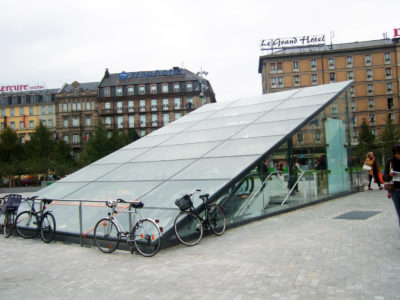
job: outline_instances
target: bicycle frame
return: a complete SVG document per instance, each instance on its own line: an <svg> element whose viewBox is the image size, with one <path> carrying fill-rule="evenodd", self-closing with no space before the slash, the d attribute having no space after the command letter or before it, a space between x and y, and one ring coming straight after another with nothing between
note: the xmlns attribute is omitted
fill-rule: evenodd
<svg viewBox="0 0 400 300"><path fill-rule="evenodd" d="M133 242L133 240L130 240L129 237L131 231L134 225L138 220L142 219L142 218L139 212L138 213L136 208L132 211L124 212L118 211L114 208L116 207L111 207L110 210L108 218L111 222L114 222L117 227L119 234L120 234L127 238L127 242ZM131 215L134 214L133 218L133 222L130 215L129 217L129 222L133 224L128 231L125 230L118 220L116 216L116 215L120 213L127 213Z"/></svg>

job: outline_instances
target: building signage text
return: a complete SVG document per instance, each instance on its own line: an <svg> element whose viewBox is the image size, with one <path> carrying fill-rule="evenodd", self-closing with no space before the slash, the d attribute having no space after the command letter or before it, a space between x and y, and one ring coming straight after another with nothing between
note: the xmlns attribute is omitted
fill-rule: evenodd
<svg viewBox="0 0 400 300"><path fill-rule="evenodd" d="M266 39L262 40L260 44L261 50L268 50L282 48L304 47L308 46L323 45L325 44L325 35L306 35L306 36L286 38Z"/></svg>
<svg viewBox="0 0 400 300"><path fill-rule="evenodd" d="M180 67L179 69L161 70L152 71L146 72L128 72L130 73L124 72L124 71L119 74L119 78L122 79L146 78L162 76L180 75L183 74L183 71Z"/></svg>
<svg viewBox="0 0 400 300"><path fill-rule="evenodd" d="M19 84L17 85L0 85L0 93L3 92L22 92L26 91L27 92L37 90L47 89L46 88L45 84L30 85L28 84Z"/></svg>
<svg viewBox="0 0 400 300"><path fill-rule="evenodd" d="M395 28L394 31L394 38L396 38L400 37L400 28Z"/></svg>

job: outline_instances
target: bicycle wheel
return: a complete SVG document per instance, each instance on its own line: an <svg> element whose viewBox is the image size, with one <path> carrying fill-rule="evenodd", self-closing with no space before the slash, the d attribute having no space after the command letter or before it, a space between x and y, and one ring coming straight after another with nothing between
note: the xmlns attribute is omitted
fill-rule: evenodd
<svg viewBox="0 0 400 300"><path fill-rule="evenodd" d="M159 251L161 243L161 233L159 227L152 220L146 219L142 219L137 222L133 228L132 232L132 236L134 240L135 246L138 252L145 257L149 257L155 255Z"/></svg>
<svg viewBox="0 0 400 300"><path fill-rule="evenodd" d="M111 220L104 218L99 220L95 226L94 234L95 242L99 250L105 253L111 253L117 249L119 245L121 237L120 233L119 233L117 225Z"/></svg>
<svg viewBox="0 0 400 300"><path fill-rule="evenodd" d="M4 224L4 237L6 238L10 237L10 236L12 232L14 220L14 214L10 213L7 213L5 217Z"/></svg>
<svg viewBox="0 0 400 300"><path fill-rule="evenodd" d="M183 211L176 218L174 224L175 232L178 239L183 244L188 246L192 246L198 244L202 238L204 232L202 224L199 218L192 213L191 212Z"/></svg>
<svg viewBox="0 0 400 300"><path fill-rule="evenodd" d="M56 222L54 217L50 212L46 212L43 216L41 221L40 228L41 238L45 243L49 243L50 242L54 239L56 232Z"/></svg>
<svg viewBox="0 0 400 300"><path fill-rule="evenodd" d="M221 206L214 204L212 204L208 206L209 214L209 224L211 229L213 233L217 235L221 235L225 232L226 224L226 220L225 215L223 210Z"/></svg>
<svg viewBox="0 0 400 300"><path fill-rule="evenodd" d="M33 214L29 211L24 211L19 214L18 215L16 219L16 230L18 234L24 238L29 239L36 237L39 231L39 221L36 214Z"/></svg>

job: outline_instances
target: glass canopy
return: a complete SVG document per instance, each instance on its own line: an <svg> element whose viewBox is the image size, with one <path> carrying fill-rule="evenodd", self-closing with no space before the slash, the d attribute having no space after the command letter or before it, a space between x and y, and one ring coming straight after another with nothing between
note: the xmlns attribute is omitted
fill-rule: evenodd
<svg viewBox="0 0 400 300"><path fill-rule="evenodd" d="M222 195L263 157L287 141L287 137L292 135L312 120L349 87L351 81L304 88L231 101L208 104L111 154L39 191L37 197L59 200L55 206L55 213L62 214L63 201L73 201L96 202L122 198L128 202L138 199L144 202L143 217L147 216L159 219L165 231L170 230L178 210L174 203L176 198L197 188L211 195L211 202ZM84 231L90 230L102 213L93 213L93 205L91 212L86 218ZM66 231L76 231L76 222L63 216L65 222L74 222L75 226L59 225ZM67 208L64 213L71 213L71 208ZM200 201L194 203L199 206Z"/></svg>

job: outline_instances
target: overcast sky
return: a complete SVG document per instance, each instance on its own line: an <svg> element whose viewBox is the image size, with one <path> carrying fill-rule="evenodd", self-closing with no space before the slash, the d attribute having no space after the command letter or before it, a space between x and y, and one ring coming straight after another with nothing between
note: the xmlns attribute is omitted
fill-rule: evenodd
<svg viewBox="0 0 400 300"><path fill-rule="evenodd" d="M325 34L329 40L330 30L335 32L334 43L381 39L384 32L393 38L393 28L400 28L400 0L384 0L288 1L259 1L253 0L231 1L129 0L125 1L47 0L22 1L16 0L0 0L0 85L45 82L48 88L59 88L63 83L100 81L107 67L111 73L169 69L174 66L184 67L196 73L201 69L205 70L216 94L217 102L262 94L261 77L258 73L259 43L261 39L319 34Z"/></svg>

